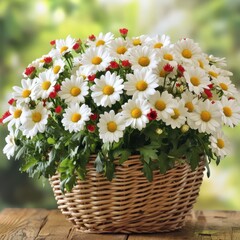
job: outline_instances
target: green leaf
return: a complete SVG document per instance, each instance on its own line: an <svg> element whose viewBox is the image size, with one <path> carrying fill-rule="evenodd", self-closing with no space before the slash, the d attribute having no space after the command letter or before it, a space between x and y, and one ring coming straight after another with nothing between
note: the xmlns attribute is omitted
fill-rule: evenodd
<svg viewBox="0 0 240 240"><path fill-rule="evenodd" d="M115 167L114 163L111 161L106 161L105 166L105 175L109 181L111 181L114 175Z"/></svg>
<svg viewBox="0 0 240 240"><path fill-rule="evenodd" d="M37 163L39 161L35 158L33 157L29 159L25 164L20 167L22 168L20 168L22 172L25 172L26 171Z"/></svg>
<svg viewBox="0 0 240 240"><path fill-rule="evenodd" d="M96 170L99 174L100 173L103 171L103 164L102 159L103 157L101 153L99 152L95 160L95 164Z"/></svg>
<svg viewBox="0 0 240 240"><path fill-rule="evenodd" d="M153 179L153 174L152 170L148 164L146 163L148 162L144 162L143 169L144 170L142 170L145 176L148 180L150 183Z"/></svg>
<svg viewBox="0 0 240 240"><path fill-rule="evenodd" d="M168 169L168 158L167 154L163 153L162 153L158 156L158 160L159 168L160 173L165 174Z"/></svg>
<svg viewBox="0 0 240 240"><path fill-rule="evenodd" d="M16 155L15 159L19 160L24 154L27 149L27 146L25 145L23 146L19 149L17 154Z"/></svg>
<svg viewBox="0 0 240 240"><path fill-rule="evenodd" d="M120 149L115 151L114 150L113 156L114 154L114 158L120 157L119 159L119 163L122 164L127 160L128 160L129 156L131 155L131 151L128 149Z"/></svg>
<svg viewBox="0 0 240 240"><path fill-rule="evenodd" d="M154 160L158 159L157 150L157 149L152 148L152 146L150 145L146 145L148 146L145 146L141 148L137 149L140 151L140 154L142 158L145 162L149 164L150 162L150 160Z"/></svg>
<svg viewBox="0 0 240 240"><path fill-rule="evenodd" d="M55 142L56 142L54 138L49 137L47 140L47 143L51 145L55 144Z"/></svg>

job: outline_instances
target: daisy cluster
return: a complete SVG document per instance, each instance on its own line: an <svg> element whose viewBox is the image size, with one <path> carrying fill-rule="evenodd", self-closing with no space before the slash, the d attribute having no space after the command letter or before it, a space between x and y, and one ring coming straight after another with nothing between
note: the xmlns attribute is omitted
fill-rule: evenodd
<svg viewBox="0 0 240 240"><path fill-rule="evenodd" d="M7 144L3 151L10 159L18 149L20 142L34 141L41 136L47 138L50 147L47 151L51 151L53 143L55 144L65 135L75 135L79 133L91 139L91 154L107 146L108 151L129 148L131 153L139 152L145 146L155 146L153 155L160 154L166 139L173 141L172 136L180 142L173 144L172 149L181 147L181 141L185 143L194 139L206 154L211 158L216 157L221 158L229 153L229 144L221 129L225 125L233 128L240 120L240 110L237 90L230 78L233 74L225 69L226 65L224 58L218 58L204 53L196 42L188 38L181 39L172 44L169 37L165 35L129 37L127 29L120 29L120 36L116 37L111 33L88 36L85 42L78 39L74 39L69 36L65 39L51 41L52 48L50 52L30 64L24 71L20 86L13 87L13 98L9 101L10 107L1 119L2 123L8 123L9 134L6 139ZM50 129L57 125L57 134L50 133ZM138 142L133 147L126 139ZM168 157L176 156L168 150Z"/></svg>

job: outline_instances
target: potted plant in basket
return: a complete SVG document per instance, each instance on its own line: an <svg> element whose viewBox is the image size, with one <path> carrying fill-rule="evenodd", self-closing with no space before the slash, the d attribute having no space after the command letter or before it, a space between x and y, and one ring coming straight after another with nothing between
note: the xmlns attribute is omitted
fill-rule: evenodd
<svg viewBox="0 0 240 240"><path fill-rule="evenodd" d="M33 175L43 176L50 179L60 209L81 231L90 232L151 232L170 231L182 227L184 218L194 203L198 193L205 165L209 174L208 164L214 160L218 165L221 158L229 153L229 144L222 131L224 125L232 127L239 123L240 117L239 101L236 88L229 78L233 75L225 69L225 59L213 57L203 53L199 45L189 38L181 39L175 43L170 43L169 37L164 35L127 37L128 29L120 29L121 36L115 37L112 33L92 35L84 42L69 37L51 42L52 48L50 52L31 63L24 72L20 85L13 87L13 98L9 101L10 107L1 119L2 123L8 123L9 134L6 138L7 144L3 150L7 157L14 157L22 162L21 170Z"/></svg>

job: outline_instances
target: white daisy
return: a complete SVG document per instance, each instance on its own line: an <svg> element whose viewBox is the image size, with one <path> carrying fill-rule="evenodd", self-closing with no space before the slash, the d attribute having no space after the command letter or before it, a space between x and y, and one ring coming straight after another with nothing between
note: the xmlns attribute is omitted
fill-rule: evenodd
<svg viewBox="0 0 240 240"><path fill-rule="evenodd" d="M118 58L125 61L126 57L128 50L129 46L128 42L121 37L122 38L116 38L114 41L113 40L109 46L110 52L111 50L111 54L114 58Z"/></svg>
<svg viewBox="0 0 240 240"><path fill-rule="evenodd" d="M9 131L12 131L13 130L13 126L16 126L14 127L19 128L21 124L22 114L24 110L24 108L19 104L15 105L17 106L10 106L9 111L11 115L10 115L2 121L4 122L2 123L7 123L8 121L8 127Z"/></svg>
<svg viewBox="0 0 240 240"><path fill-rule="evenodd" d="M198 103L198 98L196 97L197 96L188 91L185 91L181 96L181 97L185 103L184 107L185 105L186 109L187 107L188 113L192 113L194 111L195 107Z"/></svg>
<svg viewBox="0 0 240 240"><path fill-rule="evenodd" d="M111 74L111 72L107 70L106 74L101 76L100 79L95 79L95 84L91 87L92 93L91 95L94 101L97 105L98 106L104 106L104 107L108 106L110 107L118 101L120 100L120 96L123 92L124 85L123 84L123 79L120 78L115 72Z"/></svg>
<svg viewBox="0 0 240 240"><path fill-rule="evenodd" d="M159 82L158 81L155 75L153 75L151 71L148 70L143 68L143 69L134 71L134 74L127 74L126 76L127 82L125 82L124 87L124 88L126 91L127 95L133 96L133 98L146 98L151 95L152 95L156 92L155 88L157 88L159 86L157 82Z"/></svg>
<svg viewBox="0 0 240 240"><path fill-rule="evenodd" d="M203 89L209 89L208 85L211 84L211 83L208 76L206 75L205 71L200 68L190 67L184 72L184 76L188 85L189 90L195 92L193 93L199 94L205 90Z"/></svg>
<svg viewBox="0 0 240 240"><path fill-rule="evenodd" d="M39 132L43 133L45 131L48 120L49 111L44 107L42 103L39 103L36 107L35 109L31 110L29 109L23 112L22 121L22 126L20 126L20 129L22 132L26 137L31 138L37 134Z"/></svg>
<svg viewBox="0 0 240 240"><path fill-rule="evenodd" d="M217 67L225 67L227 66L226 62L226 58L225 57L223 58L216 57L212 55L209 55L208 57L209 61Z"/></svg>
<svg viewBox="0 0 240 240"><path fill-rule="evenodd" d="M14 135L10 134L5 138L6 143L7 143L3 149L3 152L7 157L9 160L13 155L14 157L14 153L16 149L15 139Z"/></svg>
<svg viewBox="0 0 240 240"><path fill-rule="evenodd" d="M200 48L197 43L193 43L195 42L191 39L181 39L183 40L179 40L174 46L174 49L176 53L177 58L187 63L197 62L197 61L201 56L202 52Z"/></svg>
<svg viewBox="0 0 240 240"><path fill-rule="evenodd" d="M39 74L38 78L34 79L36 80L36 83L33 89L32 99L36 100L39 98L45 99L48 98L50 93L54 91L54 85L56 84L57 76L53 73L51 69L48 70Z"/></svg>
<svg viewBox="0 0 240 240"><path fill-rule="evenodd" d="M231 127L233 127L239 124L240 120L240 110L239 103L234 99L232 99L228 100L227 97L223 96L220 102L219 101L222 111L222 119L223 123Z"/></svg>
<svg viewBox="0 0 240 240"><path fill-rule="evenodd" d="M150 47L154 48L155 49L161 49L162 47L169 46L170 44L170 37L166 35L157 35L152 38L147 39L146 44Z"/></svg>
<svg viewBox="0 0 240 240"><path fill-rule="evenodd" d="M146 45L146 44L148 41L149 37L145 35L140 35L142 36L134 37L130 40L129 41L131 47L134 47Z"/></svg>
<svg viewBox="0 0 240 240"><path fill-rule="evenodd" d="M60 73L64 71L64 68L65 64L63 60L62 59L58 59L53 61L53 66L51 68L53 73L57 76L59 76Z"/></svg>
<svg viewBox="0 0 240 240"><path fill-rule="evenodd" d="M145 47L138 46L138 47L130 49L129 50L129 60L132 65L132 68L133 70L145 68L149 70L152 69L157 66L158 60L157 62L156 53L153 49L148 48L150 47L144 46Z"/></svg>
<svg viewBox="0 0 240 240"><path fill-rule="evenodd" d="M84 81L84 78L79 76L79 77L72 75L70 80L67 78L62 82L61 91L58 93L61 99L64 99L66 103L84 103L85 101L85 96L88 95L89 89L87 81Z"/></svg>
<svg viewBox="0 0 240 240"><path fill-rule="evenodd" d="M125 119L125 122L126 126L130 126L135 129L141 130L146 127L146 125L149 121L147 115L148 114L150 110L150 106L147 101L148 100L138 99L140 98L133 100L128 100L128 102L123 105L122 108L123 109L122 114Z"/></svg>
<svg viewBox="0 0 240 240"><path fill-rule="evenodd" d="M164 122L168 121L169 118L172 113L173 115L173 106L174 108L173 100L173 96L166 91L165 90L162 94L158 91L153 94L153 95L149 97L149 102L151 106L151 108L155 109L157 112L157 120L163 120Z"/></svg>
<svg viewBox="0 0 240 240"><path fill-rule="evenodd" d="M112 109L108 114L108 112L104 112L104 114L100 114L99 122L97 125L99 128L99 135L101 140L102 138L103 142L103 143L110 142L110 143L119 141L119 139L123 137L123 132L125 128L125 126L124 119L120 113L117 114L116 115Z"/></svg>
<svg viewBox="0 0 240 240"><path fill-rule="evenodd" d="M94 41L93 41L89 39L88 38L86 43L89 47L93 47L108 46L110 43L111 45L112 40L114 39L114 35L110 32L109 32L105 34L101 33L97 36L96 37Z"/></svg>
<svg viewBox="0 0 240 240"><path fill-rule="evenodd" d="M13 89L14 90L13 94L13 98L17 100L18 103L29 103L33 94L33 89L37 81L29 79L22 79L21 82L22 87L16 86L14 86Z"/></svg>
<svg viewBox="0 0 240 240"><path fill-rule="evenodd" d="M78 103L71 103L67 109L66 109L64 114L63 115L62 123L65 129L66 131L67 129L70 133L73 132L77 132L83 130L86 124L86 121L88 121L91 114L91 110L86 104L82 104L80 107Z"/></svg>
<svg viewBox="0 0 240 240"><path fill-rule="evenodd" d="M173 111L167 120L165 121L166 125L170 125L173 129L178 128L185 124L186 120L187 112L187 110L184 105L185 105L185 102L181 99L173 99L172 102L173 108L172 106L172 111Z"/></svg>
<svg viewBox="0 0 240 240"><path fill-rule="evenodd" d="M212 102L207 99L208 100L202 101L204 102L199 101L197 106L196 104L195 109L195 111L188 115L188 119L191 121L188 121L189 126L194 129L198 129L199 132L208 133L212 133L217 131L217 129L221 127L221 113L217 104L213 104Z"/></svg>
<svg viewBox="0 0 240 240"><path fill-rule="evenodd" d="M235 86L228 77L223 77L221 76L215 79L213 79L214 87L215 85L216 89L222 91L225 96L231 97L235 96L238 92Z"/></svg>
<svg viewBox="0 0 240 240"><path fill-rule="evenodd" d="M62 39L56 40L56 48L58 52L62 55L66 54L66 53L71 51L72 49L72 48L76 42L77 41L69 36L67 36L66 40Z"/></svg>
<svg viewBox="0 0 240 240"><path fill-rule="evenodd" d="M84 54L82 54L82 61L81 59L82 66L79 68L82 68L83 73L87 76L93 74L94 74L98 71L102 71L106 69L109 65L113 58L110 55L109 51L106 51L104 47L102 46L101 46L97 48L88 48Z"/></svg>
<svg viewBox="0 0 240 240"><path fill-rule="evenodd" d="M231 153L231 145L227 138L224 135L222 131L218 131L214 136L211 136L209 140L210 140L211 145L210 145L213 152L218 156L222 158L226 156Z"/></svg>
<svg viewBox="0 0 240 240"><path fill-rule="evenodd" d="M165 63L166 65L166 63L170 63L172 66L177 67L177 65L175 53L173 48L169 46L168 46L161 48L159 51L157 56L162 59Z"/></svg>

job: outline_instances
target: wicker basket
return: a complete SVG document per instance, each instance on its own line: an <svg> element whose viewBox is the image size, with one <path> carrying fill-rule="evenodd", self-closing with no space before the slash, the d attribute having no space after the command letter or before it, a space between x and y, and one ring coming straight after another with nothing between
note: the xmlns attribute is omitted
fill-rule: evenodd
<svg viewBox="0 0 240 240"><path fill-rule="evenodd" d="M116 166L116 176L111 183L100 174L96 173L92 158L90 161L88 175L86 181L78 181L78 185L73 188L72 191L63 195L60 189L59 175L54 175L50 180L58 206L64 215L74 224L76 228L82 232L96 233L119 232L125 233L164 232L172 231L181 228L184 224L185 217L192 208L197 198L202 180L204 168L204 163L203 161L195 171L191 171L190 167L186 164L181 164L170 170L165 174L160 174L158 170L154 172L154 181L149 183L141 171L142 165L139 160L139 156L133 156L121 166Z"/></svg>

